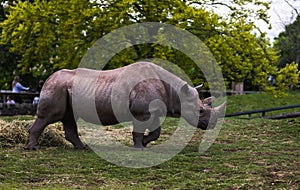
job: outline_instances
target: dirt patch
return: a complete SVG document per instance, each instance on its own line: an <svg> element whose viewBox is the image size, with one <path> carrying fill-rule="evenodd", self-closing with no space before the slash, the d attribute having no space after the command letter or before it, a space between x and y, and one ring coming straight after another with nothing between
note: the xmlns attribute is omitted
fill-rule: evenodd
<svg viewBox="0 0 300 190"><path fill-rule="evenodd" d="M86 127L79 129L80 138L86 143L90 143L94 144L94 143L103 145L108 144L111 142L117 142L128 145L133 143L132 142L132 133L133 127L131 126L127 126L120 128L115 128L111 126L100 126L95 128L87 127Z"/></svg>

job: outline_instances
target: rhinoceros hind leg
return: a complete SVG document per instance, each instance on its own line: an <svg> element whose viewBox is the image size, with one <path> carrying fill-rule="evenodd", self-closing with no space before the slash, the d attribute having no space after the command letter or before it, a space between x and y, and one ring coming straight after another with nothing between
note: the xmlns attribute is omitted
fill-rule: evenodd
<svg viewBox="0 0 300 190"><path fill-rule="evenodd" d="M159 126L158 128L153 131L149 132L150 133L146 136L144 135L143 139L143 143L142 143L145 148L149 142L154 141L158 139L160 135L161 131L161 127Z"/></svg>
<svg viewBox="0 0 300 190"><path fill-rule="evenodd" d="M66 113L66 114L62 120L63 126L64 126L65 136L66 140L67 140L72 143L75 148L78 149L84 149L85 147L83 143L81 141L79 137L77 129L77 125L73 115L73 112L69 110Z"/></svg>
<svg viewBox="0 0 300 190"><path fill-rule="evenodd" d="M45 119L37 118L30 128L29 129L29 141L25 148L26 149L31 150L35 150L39 149L38 142L40 136L43 131L48 124L49 124Z"/></svg>

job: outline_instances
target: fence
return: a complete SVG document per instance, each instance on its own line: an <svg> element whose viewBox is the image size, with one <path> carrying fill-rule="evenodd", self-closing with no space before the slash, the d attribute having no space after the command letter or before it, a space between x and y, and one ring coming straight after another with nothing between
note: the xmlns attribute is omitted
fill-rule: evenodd
<svg viewBox="0 0 300 190"><path fill-rule="evenodd" d="M30 115L34 115L36 112L36 108L37 106L33 104L33 101L34 97L38 97L39 95L39 93L24 92L16 93L11 91L1 90L0 93L0 115L25 115L29 114ZM6 103L8 97L13 97L13 99L17 102L14 104L10 104Z"/></svg>
<svg viewBox="0 0 300 190"><path fill-rule="evenodd" d="M266 112L270 112L275 111L287 109L298 108L300 107L300 104L296 104L294 105L284 106L273 108L264 109L248 111L235 113L230 114L226 114L225 117L230 117L246 115L250 118L252 114L262 113L262 117L269 118L279 119L280 118L286 118L290 116L291 117L298 117L300 115L299 112L292 114L283 114L282 117L278 116L279 117L273 116L275 117L270 116L266 117Z"/></svg>

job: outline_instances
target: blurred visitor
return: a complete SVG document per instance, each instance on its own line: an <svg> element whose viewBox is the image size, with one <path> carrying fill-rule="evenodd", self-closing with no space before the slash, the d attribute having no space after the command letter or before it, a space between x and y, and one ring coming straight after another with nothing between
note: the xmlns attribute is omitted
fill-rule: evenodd
<svg viewBox="0 0 300 190"><path fill-rule="evenodd" d="M33 101L33 105L37 105L39 101L39 97L34 97Z"/></svg>
<svg viewBox="0 0 300 190"><path fill-rule="evenodd" d="M19 82L21 81L19 76L15 76L13 81L12 84L13 90L11 91L15 92L28 91L29 89L29 87L25 87Z"/></svg>
<svg viewBox="0 0 300 190"><path fill-rule="evenodd" d="M267 81L268 79L268 83L272 85L275 85L276 84L276 80L274 76L273 75L269 75Z"/></svg>
<svg viewBox="0 0 300 190"><path fill-rule="evenodd" d="M42 80L40 80L38 85L37 90L39 92L41 92L42 88L44 84L44 81Z"/></svg>
<svg viewBox="0 0 300 190"><path fill-rule="evenodd" d="M7 102L5 103L12 105L16 104L15 103L15 102L11 96L8 96L7 98Z"/></svg>

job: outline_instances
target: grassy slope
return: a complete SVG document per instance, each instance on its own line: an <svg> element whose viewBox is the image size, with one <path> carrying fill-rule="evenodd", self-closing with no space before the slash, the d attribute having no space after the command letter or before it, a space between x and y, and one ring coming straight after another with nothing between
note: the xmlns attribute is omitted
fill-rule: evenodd
<svg viewBox="0 0 300 190"><path fill-rule="evenodd" d="M275 121L259 119L248 120L231 118L226 120L217 139L208 151L199 155L198 149L203 132L199 130L186 148L179 154L170 160L158 166L142 169L123 168L112 164L100 158L90 150L77 151L70 147L43 147L40 151L30 152L22 150L22 145L10 148L0 148L0 189L17 188L77 188L92 189L96 188L103 189L227 189L300 189L300 183L300 141L299 134L300 119L290 119ZM269 107L279 100L273 100L265 94L228 97L228 111L233 112ZM300 96L296 93L286 99L279 101L294 103L289 101ZM168 120L168 124L172 125L173 120Z"/></svg>
<svg viewBox="0 0 300 190"><path fill-rule="evenodd" d="M255 94L242 95L232 96L228 96L227 101L227 108L226 113L232 113L246 111L261 109L278 107L281 106L285 106L289 105L300 104L300 92L298 91L288 92L288 96L280 97L281 98L276 98L271 94L267 93ZM298 111L300 111L300 108L298 108ZM286 112L288 110L286 110L282 112Z"/></svg>

